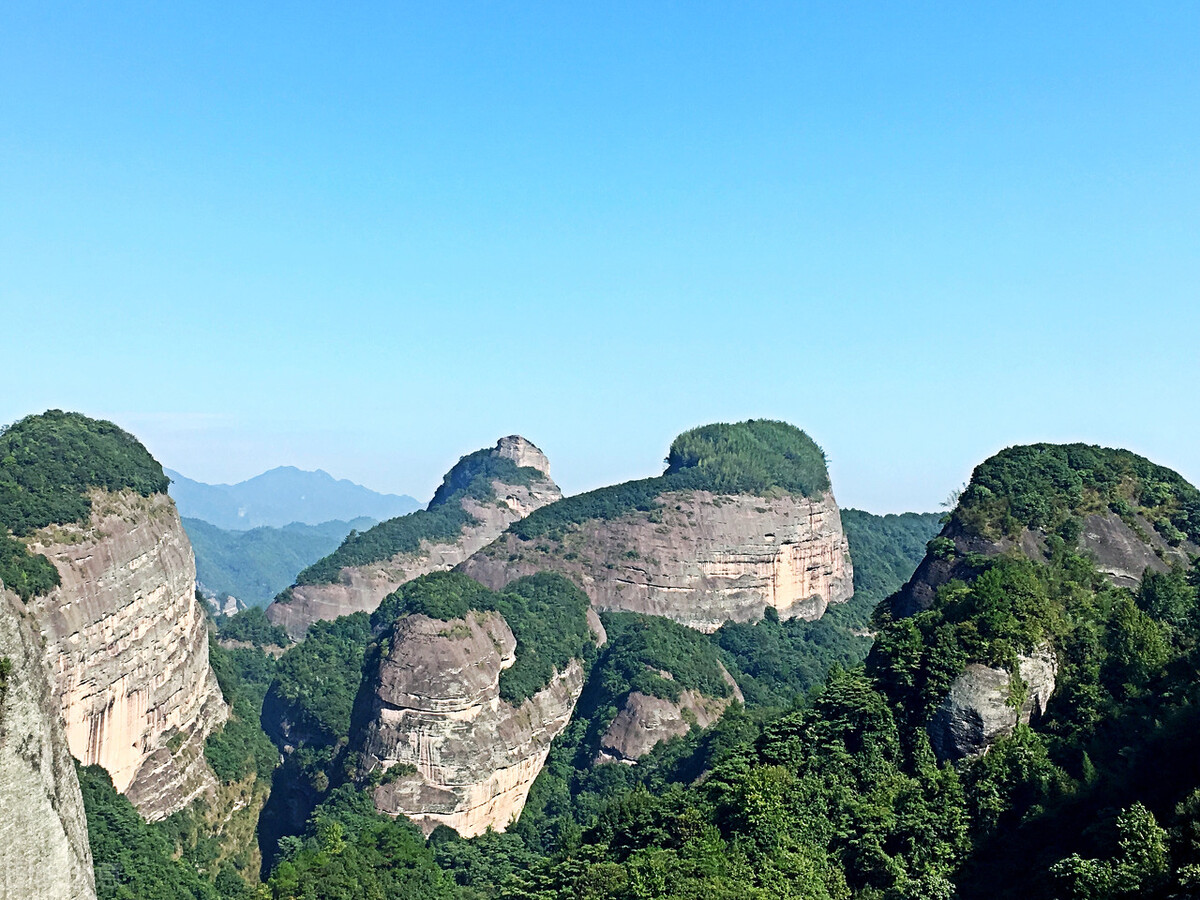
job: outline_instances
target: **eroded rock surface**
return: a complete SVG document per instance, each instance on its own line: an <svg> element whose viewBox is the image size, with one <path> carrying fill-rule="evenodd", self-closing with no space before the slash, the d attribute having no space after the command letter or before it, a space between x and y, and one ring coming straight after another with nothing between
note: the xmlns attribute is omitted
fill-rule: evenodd
<svg viewBox="0 0 1200 900"><path fill-rule="evenodd" d="M599 763L616 761L632 764L649 752L660 741L687 734L693 725L704 728L716 722L733 701L744 702L744 697L730 675L722 668L722 674L732 689L731 696L724 698L709 697L695 690L682 690L678 702L633 691L600 740L600 751L595 762Z"/></svg>
<svg viewBox="0 0 1200 900"><path fill-rule="evenodd" d="M1018 710L1012 703L1012 677L1007 670L971 663L953 682L948 694L931 720L927 729L936 755L943 761L982 754L996 741L1013 733L1018 723L1027 724L1042 717L1055 687L1057 662L1052 650L1045 646L1030 655L1018 657L1018 670L1024 685L1024 698Z"/></svg>
<svg viewBox="0 0 1200 900"><path fill-rule="evenodd" d="M756 621L771 607L783 618L819 619L829 604L844 602L853 595L853 570L839 512L831 492L812 498L789 494L770 498L748 495L719 495L704 491L663 493L654 511L631 513L612 520L588 520L556 541L541 539L526 541L508 533L460 566L465 573L496 590L518 577L547 569L564 573L578 582L599 610L624 610L665 617L709 633L727 621Z"/></svg>
<svg viewBox="0 0 1200 900"><path fill-rule="evenodd" d="M162 819L215 787L215 779L202 754L205 737L229 715L209 663L205 617L195 596L195 559L173 503L165 493L144 497L129 491L116 494L94 490L91 520L85 525L50 526L32 535L30 550L45 554L61 573L61 587L29 604L45 637L44 658L60 699L69 751L85 764L100 764L110 773L115 787L130 798L148 820Z"/></svg>
<svg viewBox="0 0 1200 900"><path fill-rule="evenodd" d="M337 583L297 585L290 589L290 598L287 602L275 601L267 608L267 616L272 623L284 627L293 639L299 640L313 622L332 619L360 611L372 612L387 595L406 582L425 574L451 569L494 540L511 524L541 507L562 498L562 493L549 476L549 461L537 447L519 435L500 439L492 453L499 457L509 459L519 466L537 469L545 478L528 485L492 481L496 496L495 501L481 502L469 496L461 501L463 508L476 522L465 526L455 540L446 542L422 541L417 552L396 554L388 559L367 565L341 568Z"/></svg>
<svg viewBox="0 0 1200 900"><path fill-rule="evenodd" d="M0 675L0 898L37 898L41 900L93 900L96 894L83 800L62 725L60 707L44 670L40 644L19 600L12 594L0 592L0 660L8 660L8 676Z"/></svg>
<svg viewBox="0 0 1200 900"><path fill-rule="evenodd" d="M1200 554L1200 548L1186 541L1177 547L1170 546L1144 517L1136 517L1137 532L1114 512L1088 514L1083 520L1078 540L1079 549L1095 558L1097 569L1116 586L1133 588L1139 585L1146 569L1164 573L1175 563L1188 566L1190 555ZM977 573L970 563L970 554L992 557L1015 551L1034 561L1043 562L1048 558L1047 536L1040 531L1023 528L1018 536L990 540L951 521L939 535L953 543L953 550L935 554L927 554L908 583L887 602L893 615L898 618L912 615L932 607L938 588L953 579L970 580Z"/></svg>
<svg viewBox="0 0 1200 900"><path fill-rule="evenodd" d="M440 621L421 615L406 616L397 625L387 656L381 661L374 687L372 714L361 748L363 773L385 769L384 783L374 789L375 806L383 813L407 815L428 834L438 825L446 825L469 837L493 828L501 831L518 815L556 737L567 725L583 685L583 667L574 659L545 688L516 707L499 698L499 674L515 661L516 640L500 613L471 611L463 619Z"/></svg>
<svg viewBox="0 0 1200 900"><path fill-rule="evenodd" d="M1173 563L1188 567L1190 555L1200 553L1200 549L1186 541L1180 547L1171 547L1143 517L1136 517L1137 531L1113 512L1102 514L1091 514L1084 519L1079 538L1079 547L1094 557L1098 570L1117 586L1135 588L1140 584L1146 569L1161 573L1168 571Z"/></svg>

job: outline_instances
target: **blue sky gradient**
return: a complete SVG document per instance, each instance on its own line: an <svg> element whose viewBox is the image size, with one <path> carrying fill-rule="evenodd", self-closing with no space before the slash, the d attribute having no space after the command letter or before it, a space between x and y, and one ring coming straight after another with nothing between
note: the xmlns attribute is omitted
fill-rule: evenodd
<svg viewBox="0 0 1200 900"><path fill-rule="evenodd" d="M878 511L934 508L987 455L1013 442L1081 440L1128 447L1200 479L1200 4L1171 4L721 4L296 4L252 11L241 4L11 4L0 6L0 309L7 367L0 422L54 406L114 419L140 436L163 463L201 481L237 481L280 463L322 469L378 489L427 497L456 457L516 431L543 446L567 492L657 472L673 434L699 423L767 416L800 424L828 451L839 502Z"/></svg>

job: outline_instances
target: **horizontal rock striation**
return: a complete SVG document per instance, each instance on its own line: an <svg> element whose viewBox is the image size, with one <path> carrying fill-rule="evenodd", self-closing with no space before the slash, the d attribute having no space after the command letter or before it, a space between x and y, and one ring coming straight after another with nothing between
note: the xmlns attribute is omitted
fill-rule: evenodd
<svg viewBox="0 0 1200 900"><path fill-rule="evenodd" d="M43 664L40 643L20 601L12 594L0 591L0 898L37 898L41 900L95 900L93 867L82 795L63 729L60 706L52 692Z"/></svg>
<svg viewBox="0 0 1200 900"><path fill-rule="evenodd" d="M829 605L846 601L853 595L853 570L837 504L829 491L809 499L797 494L763 497L743 494L725 495L698 490L662 493L650 512L633 512L611 520L589 519L557 540L546 538L525 541L510 532L460 566L465 573L495 590L520 576L550 569L575 578L599 610L624 610L665 617L709 633L727 621L756 621L771 607L783 618L819 619Z"/></svg>
<svg viewBox="0 0 1200 900"><path fill-rule="evenodd" d="M173 503L165 493L144 497L128 490L118 494L92 491L92 516L86 525L51 526L33 534L30 549L46 555L58 569L62 585L29 605L45 637L44 657L59 695L69 751L85 764L100 764L110 773L115 787L130 798L148 820L161 819L215 788L215 779L203 757L204 739L229 713L209 665L206 621L195 595L194 557Z"/></svg>
<svg viewBox="0 0 1200 900"><path fill-rule="evenodd" d="M388 654L381 660L373 691L371 715L361 746L363 774L383 770L383 782L374 789L375 806L383 813L407 815L428 834L438 825L450 826L464 836L478 835L490 828L502 831L518 815L556 737L566 727L583 686L583 667L574 659L546 687L516 707L499 698L499 674L515 661L516 639L500 613L471 611L463 618L446 622L415 614L401 619L397 624Z"/></svg>
<svg viewBox="0 0 1200 900"><path fill-rule="evenodd" d="M293 639L300 640L313 622L333 619L359 611L372 612L385 597L401 585L424 574L451 569L494 540L512 523L525 517L535 510L561 498L561 491L549 477L549 461L538 448L522 437L510 436L500 440L493 452L497 457L512 460L516 465L536 469L546 477L530 484L509 484L493 480L495 501L484 501L468 496L458 501L474 522L465 526L454 540L441 542L422 541L417 552L404 552L372 564L342 567L336 583L292 586L287 602L274 601L266 610L269 621L286 629Z"/></svg>

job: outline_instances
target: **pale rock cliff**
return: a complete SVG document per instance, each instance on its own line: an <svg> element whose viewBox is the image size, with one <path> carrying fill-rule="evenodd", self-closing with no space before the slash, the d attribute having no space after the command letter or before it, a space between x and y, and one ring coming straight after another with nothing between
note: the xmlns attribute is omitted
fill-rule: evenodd
<svg viewBox="0 0 1200 900"><path fill-rule="evenodd" d="M79 784L63 730L60 708L43 667L41 646L21 603L14 595L0 591L0 661L7 660L8 676L0 675L0 898L51 900L94 900L96 895L85 813Z"/></svg>
<svg viewBox="0 0 1200 900"><path fill-rule="evenodd" d="M1028 655L1018 657L1018 670L1023 686L1023 698L1019 708L1014 705L1012 677L1007 670L972 663L954 680L948 693L927 727L933 749L940 760L952 760L984 753L995 741L1012 734L1018 723L1028 724L1041 718L1056 686L1057 661L1053 652L1047 645Z"/></svg>
<svg viewBox="0 0 1200 900"><path fill-rule="evenodd" d="M401 585L422 575L451 569L494 540L511 524L538 509L561 498L561 492L549 476L549 461L537 447L519 435L500 439L493 454L539 471L546 477L529 485L493 482L497 500L484 502L468 497L461 501L462 507L476 521L465 526L455 540L446 542L423 541L415 553L400 553L371 565L342 567L337 583L292 586L287 602L275 601L267 608L267 617L274 624L282 626L294 640L300 640L313 622L333 619L359 611L372 612L383 599Z"/></svg>
<svg viewBox="0 0 1200 900"><path fill-rule="evenodd" d="M31 551L44 554L59 570L62 585L29 605L45 638L44 658L60 699L69 751L85 764L99 764L109 772L116 788L126 794L148 820L161 819L215 788L215 779L203 756L204 740L213 728L225 720L229 713L209 665L206 620L195 594L194 557L174 504L165 493L144 497L130 490L117 494L93 490L91 519L84 525L57 525L39 530L28 540Z"/></svg>
<svg viewBox="0 0 1200 900"><path fill-rule="evenodd" d="M363 774L383 768L385 781L374 789L375 806L383 813L407 815L428 835L437 825L447 825L466 837L481 834L490 827L502 831L518 815L556 737L566 727L583 686L583 667L574 659L545 688L516 707L499 698L499 674L515 661L516 640L500 613L472 611L460 620L442 621L414 614L400 620L375 680L371 717L361 746Z"/></svg>
<svg viewBox="0 0 1200 900"><path fill-rule="evenodd" d="M695 690L682 690L678 703L636 691L631 692L619 712L600 739L600 751L596 759L597 763L611 762L634 763L650 751L660 741L687 734L693 725L703 729L716 722L733 701L744 702L744 697L730 675L722 665L722 675L732 689L731 696L724 698L709 697Z"/></svg>
<svg viewBox="0 0 1200 900"><path fill-rule="evenodd" d="M494 590L518 577L549 569L573 577L600 611L622 610L666 617L708 633L727 621L747 622L761 619L767 607L777 610L781 618L819 619L829 605L844 602L853 595L853 570L838 508L830 492L809 499L793 493L770 497L714 494L705 490L662 493L651 512L633 512L611 520L588 519L558 541L543 539L524 541L510 532L466 561L459 569Z"/></svg>

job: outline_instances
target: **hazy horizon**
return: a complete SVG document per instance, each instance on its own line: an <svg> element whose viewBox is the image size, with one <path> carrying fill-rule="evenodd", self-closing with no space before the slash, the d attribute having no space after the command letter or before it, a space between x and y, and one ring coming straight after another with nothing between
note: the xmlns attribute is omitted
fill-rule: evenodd
<svg viewBox="0 0 1200 900"><path fill-rule="evenodd" d="M1012 443L1076 441L1129 448L1200 482L1200 297L1200 6L1181 3L1115 7L1021 3L998 8L761 5L455 6L368 4L343 10L298 3L284 15L232 5L146 7L114 3L71 10L20 1L0 8L0 292L14 386L0 396L0 422L56 407L114 420L139 437L163 464L205 483L233 483L280 465L323 470L379 491L426 498L458 457L516 431L541 446L568 494L658 472L672 437L704 422L776 417L802 427L828 452L838 502L876 512L934 509L984 458Z"/></svg>

